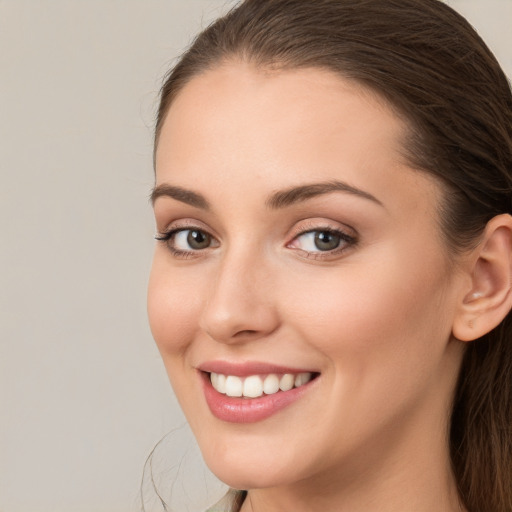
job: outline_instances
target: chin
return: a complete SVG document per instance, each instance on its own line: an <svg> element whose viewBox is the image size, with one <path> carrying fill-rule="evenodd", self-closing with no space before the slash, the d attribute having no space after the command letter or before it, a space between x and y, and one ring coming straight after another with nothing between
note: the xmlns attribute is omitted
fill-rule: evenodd
<svg viewBox="0 0 512 512"><path fill-rule="evenodd" d="M301 479L299 473L300 469L289 462L282 452L274 452L273 456L256 447L252 451L244 450L238 450L235 446L224 449L220 448L212 451L210 444L203 452L203 456L207 465L214 475L230 487L243 490L274 487L280 485L285 485ZM289 470L295 468L294 472ZM275 459L278 453L278 460Z"/></svg>
<svg viewBox="0 0 512 512"><path fill-rule="evenodd" d="M247 464L243 467L240 467L240 463L235 466L215 462L212 464L207 464L214 475L220 480L230 487L236 489L243 490L267 488L283 485L290 483L284 478L282 473L280 474L267 466L257 467Z"/></svg>

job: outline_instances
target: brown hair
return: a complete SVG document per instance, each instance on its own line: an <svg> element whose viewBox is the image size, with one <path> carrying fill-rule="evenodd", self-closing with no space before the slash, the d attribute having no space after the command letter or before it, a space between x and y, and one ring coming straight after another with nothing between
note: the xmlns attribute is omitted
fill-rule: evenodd
<svg viewBox="0 0 512 512"><path fill-rule="evenodd" d="M410 132L404 151L411 166L437 176L445 183L446 192L441 214L443 232L452 251L457 252L472 246L492 216L512 212L512 95L508 81L492 53L464 18L439 0L246 0L202 32L168 75L162 88L155 135L155 148L167 112L174 98L193 77L229 59L239 59L261 67L276 69L318 67L327 69L363 84L382 96L408 121ZM509 314L502 324L480 339L467 345L455 397L451 422L450 446L453 467L462 501L470 512L510 512L512 508L512 322Z"/></svg>

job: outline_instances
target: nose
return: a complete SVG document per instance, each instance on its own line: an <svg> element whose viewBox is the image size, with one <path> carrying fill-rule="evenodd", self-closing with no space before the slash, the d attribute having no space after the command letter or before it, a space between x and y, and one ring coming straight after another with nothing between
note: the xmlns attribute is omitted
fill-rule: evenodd
<svg viewBox="0 0 512 512"><path fill-rule="evenodd" d="M279 322L277 311L273 299L271 274L261 261L247 255L239 254L227 258L218 265L213 281L213 285L206 299L199 326L213 339L219 342L228 344L242 343L259 339L267 336L277 329Z"/></svg>

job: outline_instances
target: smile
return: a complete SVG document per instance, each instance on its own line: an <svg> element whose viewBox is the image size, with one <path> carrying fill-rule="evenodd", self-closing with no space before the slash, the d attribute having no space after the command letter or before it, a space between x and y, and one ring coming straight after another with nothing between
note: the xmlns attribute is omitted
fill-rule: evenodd
<svg viewBox="0 0 512 512"><path fill-rule="evenodd" d="M272 395L279 392L284 392L303 386L313 379L313 374L309 372L303 372L296 375L289 373L282 374L254 375L243 377L212 372L210 375L210 380L214 389L219 393L232 397L258 398L267 395Z"/></svg>
<svg viewBox="0 0 512 512"><path fill-rule="evenodd" d="M313 387L319 381L320 374L316 372L289 369L270 365L254 363L246 365L235 365L220 363L210 363L198 368L205 399L211 413L220 420L232 423L252 423L264 420L278 413L297 401Z"/></svg>

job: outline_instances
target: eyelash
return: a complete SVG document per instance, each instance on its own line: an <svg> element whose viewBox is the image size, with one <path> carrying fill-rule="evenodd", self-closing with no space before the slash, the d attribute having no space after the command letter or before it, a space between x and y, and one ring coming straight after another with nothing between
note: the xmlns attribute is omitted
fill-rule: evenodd
<svg viewBox="0 0 512 512"><path fill-rule="evenodd" d="M199 232L207 235L213 239L211 240L215 240L213 236L212 236L205 230L196 226L187 226L185 227L179 227L171 229L166 232L160 233L154 238L158 241L165 243L167 247L171 252L173 256L177 258L186 259L198 256L198 253L202 252L202 250L195 250L185 251L180 249L176 249L172 244L173 241L176 235L182 232L193 231Z"/></svg>
<svg viewBox="0 0 512 512"><path fill-rule="evenodd" d="M321 226L315 225L302 230L295 235L292 240L286 247L291 247L291 244L301 237L313 233L325 233L339 237L340 241L340 247L325 251L309 251L299 248L295 248L304 258L318 260L328 259L339 255L357 244L357 237L350 235L339 229L328 226ZM200 256L198 255L209 248L192 250L187 251L179 249L173 246L173 241L177 234L184 232L195 231L206 235L216 242L216 239L205 230L196 226L188 226L173 228L166 232L160 233L154 238L158 241L164 243L175 258L187 259Z"/></svg>
<svg viewBox="0 0 512 512"><path fill-rule="evenodd" d="M320 233L332 235L339 237L339 246L333 249L324 251L308 251L303 249L297 248L295 250L299 251L302 257L309 259L320 260L328 260L340 255L352 247L356 245L358 241L356 236L353 236L338 228L334 228L330 226L322 226L314 225L306 227L296 234L287 246L288 247L302 236L314 233Z"/></svg>

